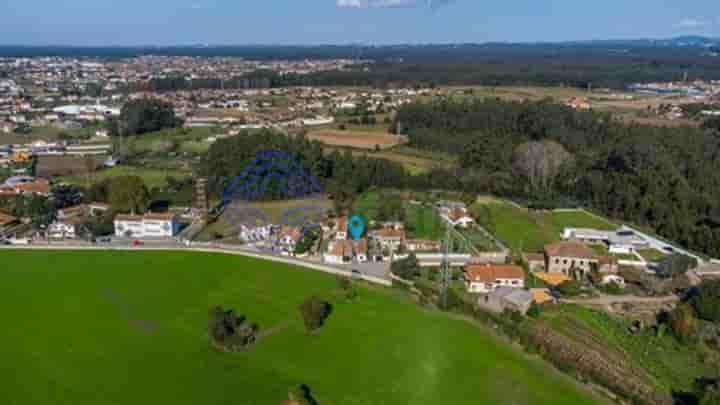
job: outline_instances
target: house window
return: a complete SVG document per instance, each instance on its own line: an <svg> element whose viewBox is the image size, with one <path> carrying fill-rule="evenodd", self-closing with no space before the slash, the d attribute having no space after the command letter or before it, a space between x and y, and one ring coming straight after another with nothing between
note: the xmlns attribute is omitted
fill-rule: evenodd
<svg viewBox="0 0 720 405"><path fill-rule="evenodd" d="M566 265L567 263L567 259L565 259L564 261L563 259L563 264Z"/></svg>
<svg viewBox="0 0 720 405"><path fill-rule="evenodd" d="M559 264L560 262L560 260L559 259L555 259L555 264Z"/></svg>
<svg viewBox="0 0 720 405"><path fill-rule="evenodd" d="M520 283L516 280L514 280L510 283L513 285L517 285Z"/></svg>

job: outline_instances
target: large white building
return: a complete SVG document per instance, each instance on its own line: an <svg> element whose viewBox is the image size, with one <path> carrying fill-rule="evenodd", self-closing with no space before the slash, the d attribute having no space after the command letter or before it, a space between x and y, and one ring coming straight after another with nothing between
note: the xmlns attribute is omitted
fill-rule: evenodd
<svg viewBox="0 0 720 405"><path fill-rule="evenodd" d="M649 242L634 232L636 231L624 226L614 231L610 231L582 228L565 228L562 235L563 240L576 240L584 243L597 244L603 244L607 245L609 252L619 254L632 254L638 250L649 248Z"/></svg>
<svg viewBox="0 0 720 405"><path fill-rule="evenodd" d="M114 219L115 235L119 237L140 238L169 238L175 236L178 231L177 217L173 214L157 213L149 213L141 216L135 215L118 214Z"/></svg>

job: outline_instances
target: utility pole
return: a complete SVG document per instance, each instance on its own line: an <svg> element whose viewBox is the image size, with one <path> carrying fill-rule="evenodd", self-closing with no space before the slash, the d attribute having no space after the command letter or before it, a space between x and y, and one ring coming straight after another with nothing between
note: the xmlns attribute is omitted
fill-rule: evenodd
<svg viewBox="0 0 720 405"><path fill-rule="evenodd" d="M450 260L451 238L451 229L449 224L446 224L446 232L444 244L443 255L441 266L441 299L442 309L446 309L447 307L448 289L450 288L451 276Z"/></svg>

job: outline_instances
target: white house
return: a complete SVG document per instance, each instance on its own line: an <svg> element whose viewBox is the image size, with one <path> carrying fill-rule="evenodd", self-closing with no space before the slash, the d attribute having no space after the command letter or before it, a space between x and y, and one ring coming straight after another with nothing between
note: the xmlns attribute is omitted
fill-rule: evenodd
<svg viewBox="0 0 720 405"><path fill-rule="evenodd" d="M500 287L524 288L525 272L521 267L513 265L500 265L486 263L488 264L473 264L465 266L464 271L464 275L467 291L473 293L489 293Z"/></svg>
<svg viewBox="0 0 720 405"><path fill-rule="evenodd" d="M371 231L368 236L378 243L383 250L386 250L392 253L396 252L405 241L405 232L403 229L389 228L383 228Z"/></svg>
<svg viewBox="0 0 720 405"><path fill-rule="evenodd" d="M52 239L75 239L79 232L78 226L79 227L81 223L81 218L71 218L69 219L59 219L50 224L48 228L48 236Z"/></svg>
<svg viewBox="0 0 720 405"><path fill-rule="evenodd" d="M271 233L271 227L270 225L251 227L245 225L241 225L241 229L239 235L240 239L246 242L255 242L262 241L268 239Z"/></svg>
<svg viewBox="0 0 720 405"><path fill-rule="evenodd" d="M565 228L562 235L563 240L575 240L586 243L595 244L606 244L610 253L621 254L633 254L638 250L647 248L649 244L647 240L641 236L637 234L631 229L623 226L614 231L610 231L582 228Z"/></svg>
<svg viewBox="0 0 720 405"><path fill-rule="evenodd" d="M119 214L115 217L114 224L116 236L120 237L143 238L169 238L175 236L178 231L177 217L173 214L157 213L149 213L142 216Z"/></svg>
<svg viewBox="0 0 720 405"><path fill-rule="evenodd" d="M439 210L441 218L451 225L451 226L456 227L466 228L470 226L474 223L474 219L468 214L467 210L463 207L455 207L451 208L447 207L443 207Z"/></svg>
<svg viewBox="0 0 720 405"><path fill-rule="evenodd" d="M625 286L625 280L623 277L613 274L607 274L609 275L604 275L602 278L602 285L606 285L612 283L616 283L619 287L624 288Z"/></svg>

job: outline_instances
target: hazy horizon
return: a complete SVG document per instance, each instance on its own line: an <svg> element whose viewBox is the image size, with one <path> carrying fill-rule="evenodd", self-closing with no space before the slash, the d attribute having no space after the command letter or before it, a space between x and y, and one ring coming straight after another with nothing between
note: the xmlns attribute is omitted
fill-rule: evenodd
<svg viewBox="0 0 720 405"><path fill-rule="evenodd" d="M601 40L662 39L688 35L720 37L720 1L702 0L658 5L656 0L610 0L595 4L562 0L519 0L508 2L479 2L475 0L314 0L307 2L288 0L231 2L227 0L158 0L151 2L135 0L73 0L66 2L5 0L0 6L3 23L0 27L0 45L43 46L174 46L206 44L215 45L351 45L442 44L498 42L513 43L559 42Z"/></svg>

